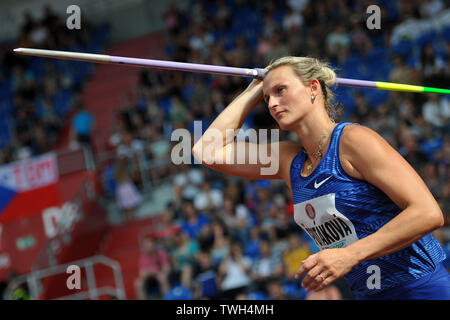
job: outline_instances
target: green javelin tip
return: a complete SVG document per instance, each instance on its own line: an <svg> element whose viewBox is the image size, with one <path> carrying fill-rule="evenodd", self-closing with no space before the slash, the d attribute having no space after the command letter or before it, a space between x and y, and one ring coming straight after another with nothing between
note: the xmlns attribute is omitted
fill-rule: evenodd
<svg viewBox="0 0 450 320"><path fill-rule="evenodd" d="M450 89L433 88L431 87L423 87L424 89L423 93L424 92L435 93L446 94L450 94Z"/></svg>

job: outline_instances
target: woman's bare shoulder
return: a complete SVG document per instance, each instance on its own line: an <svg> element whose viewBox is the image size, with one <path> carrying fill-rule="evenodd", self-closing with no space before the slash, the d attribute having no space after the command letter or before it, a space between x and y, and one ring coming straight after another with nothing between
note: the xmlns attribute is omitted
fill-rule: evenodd
<svg viewBox="0 0 450 320"><path fill-rule="evenodd" d="M362 125L348 124L343 130L339 145L339 155L342 167L348 175L358 179L364 179L363 175L357 168L357 164L358 154L364 153L367 154L379 150L379 144L384 142L387 143L376 131Z"/></svg>
<svg viewBox="0 0 450 320"><path fill-rule="evenodd" d="M341 163L344 169L349 175L359 179L363 179L363 173L361 168L365 169L370 167L374 164L376 159L382 159L386 162L388 158L394 158L398 156L396 151L392 147L382 136L372 129L361 125L347 125L343 131L339 147L339 151Z"/></svg>
<svg viewBox="0 0 450 320"><path fill-rule="evenodd" d="M371 149L377 146L379 142L383 144L387 143L377 132L363 125L349 124L343 130L340 142L340 149L344 149L344 151L356 151L360 152Z"/></svg>

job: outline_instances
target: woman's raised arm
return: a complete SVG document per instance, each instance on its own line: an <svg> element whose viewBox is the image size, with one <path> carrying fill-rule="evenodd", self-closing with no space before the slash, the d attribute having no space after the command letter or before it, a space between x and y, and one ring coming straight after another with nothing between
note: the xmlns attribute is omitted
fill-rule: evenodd
<svg viewBox="0 0 450 320"><path fill-rule="evenodd" d="M247 117L255 107L262 99L262 87L263 81L254 79L249 86L222 111L202 136L195 144L192 150L194 157L205 166L217 171L227 174L252 179L282 179L289 182L289 171L286 160L292 159L297 154L300 149L299 144L294 142L283 142L259 143L240 141L235 141L235 136ZM279 155L283 154L283 160Z"/></svg>

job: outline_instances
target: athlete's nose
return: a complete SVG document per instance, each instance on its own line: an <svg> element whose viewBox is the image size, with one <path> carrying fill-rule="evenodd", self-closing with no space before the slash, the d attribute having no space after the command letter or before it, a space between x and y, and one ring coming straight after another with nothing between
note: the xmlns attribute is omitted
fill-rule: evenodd
<svg viewBox="0 0 450 320"><path fill-rule="evenodd" d="M274 110L279 104L277 99L273 97L269 97L268 100L268 105L269 109L273 109L271 110L276 111Z"/></svg>

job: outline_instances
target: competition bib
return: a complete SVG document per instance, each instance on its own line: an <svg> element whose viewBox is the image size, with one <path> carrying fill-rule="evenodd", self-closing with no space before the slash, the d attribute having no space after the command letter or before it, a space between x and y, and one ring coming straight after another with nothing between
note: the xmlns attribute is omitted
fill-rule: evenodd
<svg viewBox="0 0 450 320"><path fill-rule="evenodd" d="M306 201L294 205L294 218L296 223L314 240L316 244L321 250L325 249L345 247L358 240L355 229L351 221L338 211L335 206L335 193L325 195Z"/></svg>

